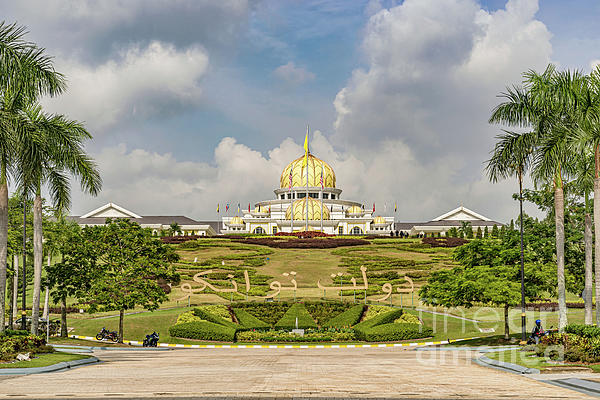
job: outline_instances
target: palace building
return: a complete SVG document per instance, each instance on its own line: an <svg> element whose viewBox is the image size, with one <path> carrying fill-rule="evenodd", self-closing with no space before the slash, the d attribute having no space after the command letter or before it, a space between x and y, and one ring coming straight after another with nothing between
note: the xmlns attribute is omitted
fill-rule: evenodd
<svg viewBox="0 0 600 400"><path fill-rule="evenodd" d="M254 209L237 216L223 216L221 234L236 233L275 234L279 232L293 232L309 230L320 231L330 234L351 235L375 234L389 236L394 229L394 217L375 215L358 202L341 198L342 189L336 187L336 174L328 163L308 153L306 167L303 166L304 155L292 161L282 171L278 187L274 189L274 198L256 203Z"/></svg>

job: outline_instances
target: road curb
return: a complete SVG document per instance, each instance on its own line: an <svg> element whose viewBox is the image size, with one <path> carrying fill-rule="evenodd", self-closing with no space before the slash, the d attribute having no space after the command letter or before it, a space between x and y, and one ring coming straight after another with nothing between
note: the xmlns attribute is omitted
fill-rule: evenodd
<svg viewBox="0 0 600 400"><path fill-rule="evenodd" d="M277 348L298 348L302 349L311 348L371 348L394 347L411 347L428 346L443 345L468 340L478 339L477 337L452 340L405 343L390 343L368 344L344 344L294 345L272 344L274 345L250 344L246 345L226 344L209 344L203 345L159 343L157 347L168 348L187 348L202 349L225 348L232 348L236 349L245 348L253 349L258 348L266 348L270 349ZM69 337L76 339L88 340L96 342L102 342L93 337L73 335ZM125 340L122 342L135 346L141 346L143 342Z"/></svg>
<svg viewBox="0 0 600 400"><path fill-rule="evenodd" d="M61 351L67 352L78 353L92 353L93 351L100 350L104 351L107 350L133 351L168 351L172 349L166 348L160 348L138 347L112 347L90 346L68 345L52 344L50 343L49 345Z"/></svg>
<svg viewBox="0 0 600 400"><path fill-rule="evenodd" d="M495 360L491 359L484 355L474 359L477 364L498 369L517 374L540 374L540 369L530 368L524 367L516 364Z"/></svg>
<svg viewBox="0 0 600 400"><path fill-rule="evenodd" d="M65 362L59 362L59 363L43 367L23 368L6 368L0 369L0 375L27 375L45 373L54 372L84 365L96 363L100 361L97 357L90 357L89 358Z"/></svg>

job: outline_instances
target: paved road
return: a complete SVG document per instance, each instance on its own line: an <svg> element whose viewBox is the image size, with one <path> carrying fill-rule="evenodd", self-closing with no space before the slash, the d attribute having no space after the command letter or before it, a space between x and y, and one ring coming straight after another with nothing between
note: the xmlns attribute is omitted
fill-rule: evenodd
<svg viewBox="0 0 600 400"><path fill-rule="evenodd" d="M493 399L517 398L538 399L582 399L585 395L528 378L479 366L470 361L472 354L465 352L418 352L396 348L356 348L352 349L206 349L200 350L186 349L158 352L123 351L119 350L98 351L94 354L104 361L99 364L51 374L0 378L0 398L9 398L28 393L18 398L120 398L143 397L152 398L245 397L331 397Z"/></svg>

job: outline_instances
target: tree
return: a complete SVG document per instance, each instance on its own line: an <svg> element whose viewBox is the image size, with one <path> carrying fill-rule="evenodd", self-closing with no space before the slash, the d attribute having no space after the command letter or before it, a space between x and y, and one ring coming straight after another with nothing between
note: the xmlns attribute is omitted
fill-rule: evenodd
<svg viewBox="0 0 600 400"><path fill-rule="evenodd" d="M486 226L484 227L483 236L484 238L489 239L489 231L488 226Z"/></svg>
<svg viewBox="0 0 600 400"><path fill-rule="evenodd" d="M63 76L55 71L50 57L44 54L44 50L32 43L24 40L25 28L16 25L0 22L0 299L5 299L8 222L8 180L13 161L16 154L15 135L17 128L15 122L18 112L23 109L25 105L43 95L53 96L62 92L65 86ZM0 301L0 333L5 329L5 301Z"/></svg>
<svg viewBox="0 0 600 400"><path fill-rule="evenodd" d="M170 236L173 236L179 233L181 233L181 229L180 225L176 222L174 222L170 224L170 229L169 227L170 232Z"/></svg>
<svg viewBox="0 0 600 400"><path fill-rule="evenodd" d="M85 292L89 289L97 271L97 264L98 252L96 244L98 237L99 227L85 227L81 229L76 223L66 220L63 216L59 216L56 221L52 223L46 233L49 246L61 254L61 261L46 267L48 287L52 288L52 297L54 302L61 304L61 337L67 337L67 306L66 301L69 296L85 297Z"/></svg>
<svg viewBox="0 0 600 400"><path fill-rule="evenodd" d="M520 268L516 265L480 265L469 267L461 266L448 270L435 271L431 276L427 284L420 289L419 294L423 303L431 305L440 305L446 307L472 307L478 304L504 307L504 331L505 339L509 339L509 307L519 304L521 296L520 285ZM553 271L553 265L528 264L526 268L527 284L527 297L534 297L539 293L546 290L551 290L554 282L551 278Z"/></svg>
<svg viewBox="0 0 600 400"><path fill-rule="evenodd" d="M151 235L149 230L141 228L137 223L122 219L115 220L107 219L105 224L98 233L96 245L98 250L97 273L91 283L91 288L85 292L85 297L91 304L90 313L99 309L108 310L119 310L119 341L123 341L124 312L137 306L141 306L150 311L157 309L161 303L168 298L160 283L178 283L179 277L171 263L179 259L171 247Z"/></svg>
<svg viewBox="0 0 600 400"><path fill-rule="evenodd" d="M491 234L492 238L498 238L499 234L499 232L498 228L496 224L494 224L492 228Z"/></svg>
<svg viewBox="0 0 600 400"><path fill-rule="evenodd" d="M472 238L473 234L471 224L469 221L461 221L461 225L458 229L458 231L460 235L460 237L464 237L466 236Z"/></svg>
<svg viewBox="0 0 600 400"><path fill-rule="evenodd" d="M73 175L80 180L82 191L95 195L100 191L101 181L96 165L87 155L84 150L84 141L92 137L79 122L69 120L61 115L49 115L43 112L40 106L31 105L21 112L19 120L20 127L16 142L18 152L16 174L17 180L26 194L32 192L34 196L33 219L34 283L31 333L37 334L41 285L43 255L42 240L43 231L42 224L42 186L48 186L51 199L59 213L69 208L70 202L70 192L69 175Z"/></svg>

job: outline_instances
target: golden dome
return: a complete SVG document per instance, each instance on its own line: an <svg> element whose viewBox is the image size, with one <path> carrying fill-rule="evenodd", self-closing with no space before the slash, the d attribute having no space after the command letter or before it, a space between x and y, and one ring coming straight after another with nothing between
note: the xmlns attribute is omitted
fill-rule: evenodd
<svg viewBox="0 0 600 400"><path fill-rule="evenodd" d="M261 206L256 206L254 212L256 214L267 214L269 213L269 209L267 207Z"/></svg>
<svg viewBox="0 0 600 400"><path fill-rule="evenodd" d="M336 180L335 174L330 165L309 153L307 165L308 171L308 183L309 187L320 187L321 170L323 170L323 183L324 187L335 188ZM293 161L284 168L280 178L280 188L288 188L290 183L290 169L292 172L292 187L306 187L306 172L302 166L304 155L302 156Z"/></svg>
<svg viewBox="0 0 600 400"><path fill-rule="evenodd" d="M237 215L230 220L229 225L243 225L244 223L243 219Z"/></svg>
<svg viewBox="0 0 600 400"><path fill-rule="evenodd" d="M346 212L348 214L358 214L362 215L363 213L363 211L361 207L355 205L347 209Z"/></svg>
<svg viewBox="0 0 600 400"><path fill-rule="evenodd" d="M388 223L387 222L384 218L380 216L376 216L373 221L374 224L380 224L384 225Z"/></svg>
<svg viewBox="0 0 600 400"><path fill-rule="evenodd" d="M321 201L308 197L308 220L321 220ZM306 198L301 199L293 201L294 219L299 221L306 220L306 212L307 214L306 205ZM330 214L328 207L325 206L323 209L323 220L329 220ZM291 210L292 206L290 204L286 211L286 220L291 220Z"/></svg>

